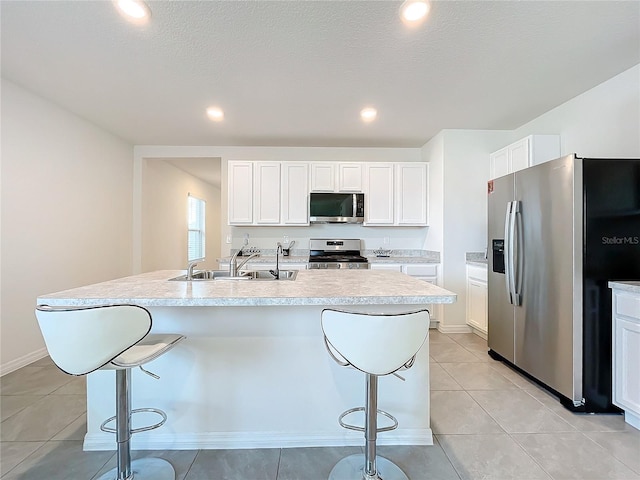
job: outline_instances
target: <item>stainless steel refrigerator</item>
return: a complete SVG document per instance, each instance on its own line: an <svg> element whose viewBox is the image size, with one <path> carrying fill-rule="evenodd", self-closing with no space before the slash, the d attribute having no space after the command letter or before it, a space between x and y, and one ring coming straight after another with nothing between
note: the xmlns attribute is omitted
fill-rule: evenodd
<svg viewBox="0 0 640 480"><path fill-rule="evenodd" d="M503 360L535 379L558 395L565 406L573 410L589 412L617 411L611 397L611 294L606 282L613 280L640 280L640 159L585 159L570 155L490 181L488 185L488 343L490 356Z"/></svg>

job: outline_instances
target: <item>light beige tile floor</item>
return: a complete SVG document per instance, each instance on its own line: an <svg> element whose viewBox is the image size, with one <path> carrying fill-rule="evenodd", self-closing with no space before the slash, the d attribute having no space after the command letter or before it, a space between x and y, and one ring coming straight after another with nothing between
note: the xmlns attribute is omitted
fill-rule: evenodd
<svg viewBox="0 0 640 480"><path fill-rule="evenodd" d="M431 378L431 421L434 438L434 446L383 446L378 452L402 467L411 480L457 480L466 479L501 480L551 479L610 480L640 480L640 432L625 423L621 415L585 415L568 412L552 395L486 354L486 341L473 334L445 334L432 330L430 336ZM70 377L60 372L46 358L0 378L0 477L4 480L93 480L115 465L114 452L82 452L82 440L86 426L85 378ZM133 458L153 456L165 458L174 465L177 480L323 480L337 461L344 456L363 451L359 447L284 449L171 451L133 451Z"/></svg>

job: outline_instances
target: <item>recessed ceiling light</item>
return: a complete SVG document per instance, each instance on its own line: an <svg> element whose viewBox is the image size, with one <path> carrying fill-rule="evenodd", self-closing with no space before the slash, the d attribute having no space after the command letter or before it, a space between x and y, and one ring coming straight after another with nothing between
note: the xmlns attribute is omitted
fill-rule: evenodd
<svg viewBox="0 0 640 480"><path fill-rule="evenodd" d="M405 0L400 9L400 14L403 21L410 24L414 24L418 23L424 19L430 10L430 5L428 1L420 0Z"/></svg>
<svg viewBox="0 0 640 480"><path fill-rule="evenodd" d="M151 11L148 5L143 0L113 0L119 12L129 20L138 23L142 23L147 21L151 16Z"/></svg>
<svg viewBox="0 0 640 480"><path fill-rule="evenodd" d="M377 116L377 110L374 108L369 107L362 109L360 113L361 119L365 122L370 122L374 120Z"/></svg>
<svg viewBox="0 0 640 480"><path fill-rule="evenodd" d="M224 118L224 114L223 110L218 107L208 107L206 113L207 111L207 115L211 120L216 121L222 121Z"/></svg>

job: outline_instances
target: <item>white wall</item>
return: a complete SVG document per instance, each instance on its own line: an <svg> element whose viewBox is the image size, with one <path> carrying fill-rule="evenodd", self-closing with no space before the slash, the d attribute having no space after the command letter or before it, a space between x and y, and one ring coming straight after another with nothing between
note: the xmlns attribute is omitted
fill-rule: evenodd
<svg viewBox="0 0 640 480"><path fill-rule="evenodd" d="M441 131L426 144L421 148L421 157L424 161L429 163L429 221L430 219L429 233L425 242L425 249L435 251L442 252L444 239L444 144L444 131Z"/></svg>
<svg viewBox="0 0 640 480"><path fill-rule="evenodd" d="M509 142L511 137L511 131L467 130L443 130L422 147L423 158L430 163L430 213L432 221L426 245L441 252L441 263L440 281L442 286L458 295L457 301L453 304L443 306L443 312L438 318L440 323L438 328L442 331L451 333L468 331L466 324L466 287L465 252L484 251L486 244L486 222L487 216L486 185L489 175L489 154Z"/></svg>
<svg viewBox="0 0 640 480"><path fill-rule="evenodd" d="M244 234L249 234L249 245L261 248L274 249L277 241L282 241L285 234L297 242L293 249L301 248L307 249L309 238L322 237L360 238L364 240L364 248L373 249L381 247L388 248L423 249L428 233L429 227L407 227L399 228L367 227L356 225L315 225L300 227L233 227L227 225L227 161L233 160L296 161L328 161L417 162L422 161L419 148L332 148L310 147L239 147L191 146L187 147L173 146L135 146L136 179L134 181L134 198L140 200L140 210L134 214L134 225L142 225L142 193L138 185L142 185L144 173L142 166L147 159L217 157L222 158L221 219L221 243L222 255L227 256L230 248L239 248L243 243ZM135 259L144 255L141 237L134 226L134 266ZM226 244L227 233L232 235L232 244ZM385 237L389 237L389 244L384 244Z"/></svg>
<svg viewBox="0 0 640 480"><path fill-rule="evenodd" d="M218 265L216 261L220 253L220 231L221 227L220 208L220 189L213 186L177 168L166 161L151 159L143 163L142 208L142 272L166 269L185 269L187 264L187 199L189 193L205 201L206 246L206 261L199 263L198 268L216 269Z"/></svg>
<svg viewBox="0 0 640 480"><path fill-rule="evenodd" d="M514 131L514 140L533 134L560 134L562 155L577 153L580 157L626 158L640 158L640 64L632 68L551 110L520 127Z"/></svg>
<svg viewBox="0 0 640 480"><path fill-rule="evenodd" d="M124 276L131 274L132 256L132 146L76 116L4 79L2 83L1 129L2 139L1 213L2 235L1 266L2 285L0 314L1 342L0 366L3 374L11 371L45 355L44 344L33 313L38 295Z"/></svg>
<svg viewBox="0 0 640 480"><path fill-rule="evenodd" d="M459 294L456 304L445 306L439 328L445 331L463 331L466 303L465 266L464 253L470 251L483 251L486 246L486 183L489 173L489 154L523 137L534 134L559 134L561 138L561 154L577 153L581 157L623 157L640 158L640 64L549 111L515 130L499 131L443 130L422 147L423 160L430 162L431 214L430 232L425 245L436 250L441 243L442 273L442 286ZM437 188L442 184L442 194ZM441 220L436 216L441 211Z"/></svg>

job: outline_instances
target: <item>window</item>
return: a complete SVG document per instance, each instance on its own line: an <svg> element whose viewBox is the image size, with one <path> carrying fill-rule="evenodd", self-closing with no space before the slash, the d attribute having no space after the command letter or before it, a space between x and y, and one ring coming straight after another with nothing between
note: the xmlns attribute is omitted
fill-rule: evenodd
<svg viewBox="0 0 640 480"><path fill-rule="evenodd" d="M188 199L188 262L205 258L205 201L189 194Z"/></svg>

